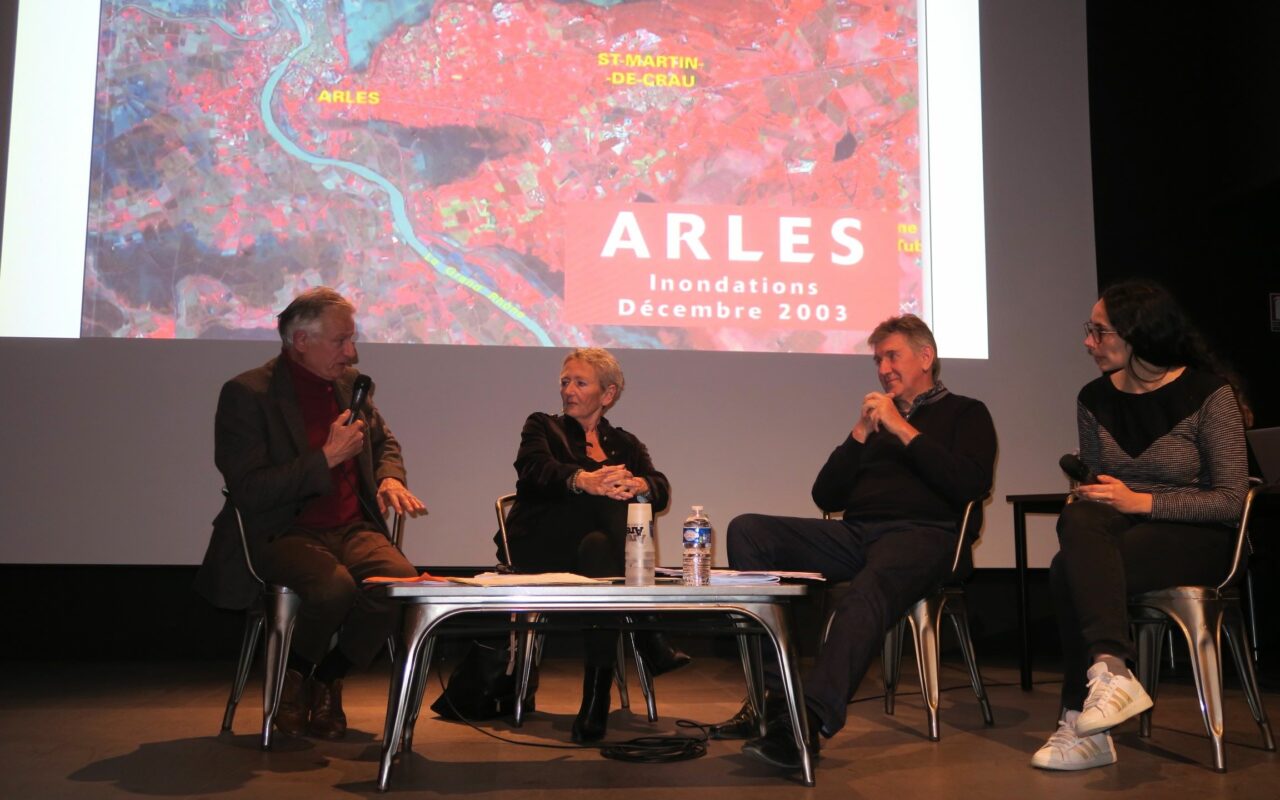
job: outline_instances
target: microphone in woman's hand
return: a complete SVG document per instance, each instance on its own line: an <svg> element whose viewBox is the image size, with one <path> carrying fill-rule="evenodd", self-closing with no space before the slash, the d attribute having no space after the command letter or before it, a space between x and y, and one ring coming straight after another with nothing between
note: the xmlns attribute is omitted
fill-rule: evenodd
<svg viewBox="0 0 1280 800"><path fill-rule="evenodd" d="M1064 454L1059 461L1059 466L1068 477L1082 485L1096 484L1099 480L1084 463L1074 454Z"/></svg>

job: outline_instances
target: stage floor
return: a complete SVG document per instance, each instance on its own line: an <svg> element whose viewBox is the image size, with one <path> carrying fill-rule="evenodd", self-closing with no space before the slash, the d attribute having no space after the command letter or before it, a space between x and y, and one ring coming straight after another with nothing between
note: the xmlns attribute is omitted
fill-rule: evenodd
<svg viewBox="0 0 1280 800"><path fill-rule="evenodd" d="M1276 753L1261 751L1260 736L1239 690L1230 684L1227 693L1228 769L1224 776L1210 771L1210 748L1190 685L1171 679L1161 689L1152 739L1139 740L1136 721L1122 726L1117 733L1118 765L1077 773L1047 773L1027 767L1028 758L1050 732L1056 717L1058 685L1043 682L1030 694L1018 690L1015 665L983 665L997 724L986 729L962 669L944 664L942 704L942 741L929 743L912 661L907 655L895 717L883 714L878 672L869 677L850 711L849 725L836 738L824 741L814 789L739 754L740 742L710 742L708 756L689 762L648 766L607 760L591 749L547 749L569 744L569 729L580 698L580 666L569 659L550 659L544 666L536 711L519 730L504 722L483 723L483 731L540 747L503 742L463 725L443 722L424 709L411 756L397 763L389 796L596 797L606 789L612 798L771 798L928 798L962 797L1147 798L1152 797L1275 798L1280 784ZM387 687L386 663L348 679L345 700L351 728L347 740L333 743L279 736L272 753L257 749L261 697L260 668L256 667L231 735L217 735L233 667L229 664L46 664L9 662L0 669L0 772L5 798L233 797L308 798L379 796L375 782ZM730 659L703 657L684 670L658 678L659 722L645 721L642 699L632 677L632 711L613 710L608 740L674 733L677 717L712 723L735 713L744 694L738 665ZM1272 714L1280 714L1280 697L1272 691L1264 700ZM433 669L428 704L440 691Z"/></svg>

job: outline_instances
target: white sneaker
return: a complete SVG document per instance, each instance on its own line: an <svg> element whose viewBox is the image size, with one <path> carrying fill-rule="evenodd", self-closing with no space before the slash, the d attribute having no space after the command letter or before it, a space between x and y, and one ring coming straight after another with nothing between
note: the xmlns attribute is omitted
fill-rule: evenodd
<svg viewBox="0 0 1280 800"><path fill-rule="evenodd" d="M1100 662L1093 665L1088 672L1088 681L1089 692L1082 712L1075 722L1075 733L1080 736L1087 736L1111 729L1134 716L1152 708L1153 702L1140 683L1131 675L1117 675L1110 672L1104 663Z"/></svg>
<svg viewBox="0 0 1280 800"><path fill-rule="evenodd" d="M1040 769L1071 771L1088 769L1113 764L1117 759L1116 751L1109 733L1105 732L1082 738L1076 734L1072 720L1064 720L1060 722L1057 730L1033 756L1031 760L1032 766Z"/></svg>

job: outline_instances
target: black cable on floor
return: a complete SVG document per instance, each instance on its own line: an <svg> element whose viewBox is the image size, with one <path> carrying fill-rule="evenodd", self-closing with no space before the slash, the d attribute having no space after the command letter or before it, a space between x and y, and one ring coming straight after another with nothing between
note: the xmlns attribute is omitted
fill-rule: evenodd
<svg viewBox="0 0 1280 800"><path fill-rule="evenodd" d="M706 754L709 732L706 726L692 721L680 719L675 721L678 728L696 728L702 733L700 738L677 735L663 736L644 736L620 742L608 742L597 744L568 744L524 741L512 739L482 728L461 714L453 704L447 693L443 669L437 671L438 681L443 693L443 697L457 719L476 731L495 740L514 745L547 749L598 750L604 758L637 763L671 763L699 758Z"/></svg>
<svg viewBox="0 0 1280 800"><path fill-rule="evenodd" d="M678 728L697 728L701 734L700 738L678 735L640 737L623 742L600 746L601 755L607 758L635 763L672 763L700 758L706 754L709 732L706 726L689 720L679 719L675 723Z"/></svg>

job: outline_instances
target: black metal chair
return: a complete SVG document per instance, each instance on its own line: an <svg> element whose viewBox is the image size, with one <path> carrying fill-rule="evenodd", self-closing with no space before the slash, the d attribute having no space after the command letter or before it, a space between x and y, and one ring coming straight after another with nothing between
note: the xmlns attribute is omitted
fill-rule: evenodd
<svg viewBox="0 0 1280 800"><path fill-rule="evenodd" d="M1217 586L1176 586L1130 597L1130 616L1137 633L1138 678L1154 700L1157 693L1161 663L1160 644L1171 622L1181 630L1189 647L1191 668L1206 729L1211 741L1214 771L1226 772L1223 712L1220 638L1225 632L1251 713L1262 734L1264 748L1269 752L1276 749L1272 731L1262 703L1249 637L1242 613L1239 584L1245 580L1247 556L1250 548L1248 533L1251 515L1257 498L1263 495L1280 494L1280 484L1252 486L1247 494L1238 526L1233 561L1226 576ZM1146 738L1151 734L1151 710L1139 717L1139 736Z"/></svg>

